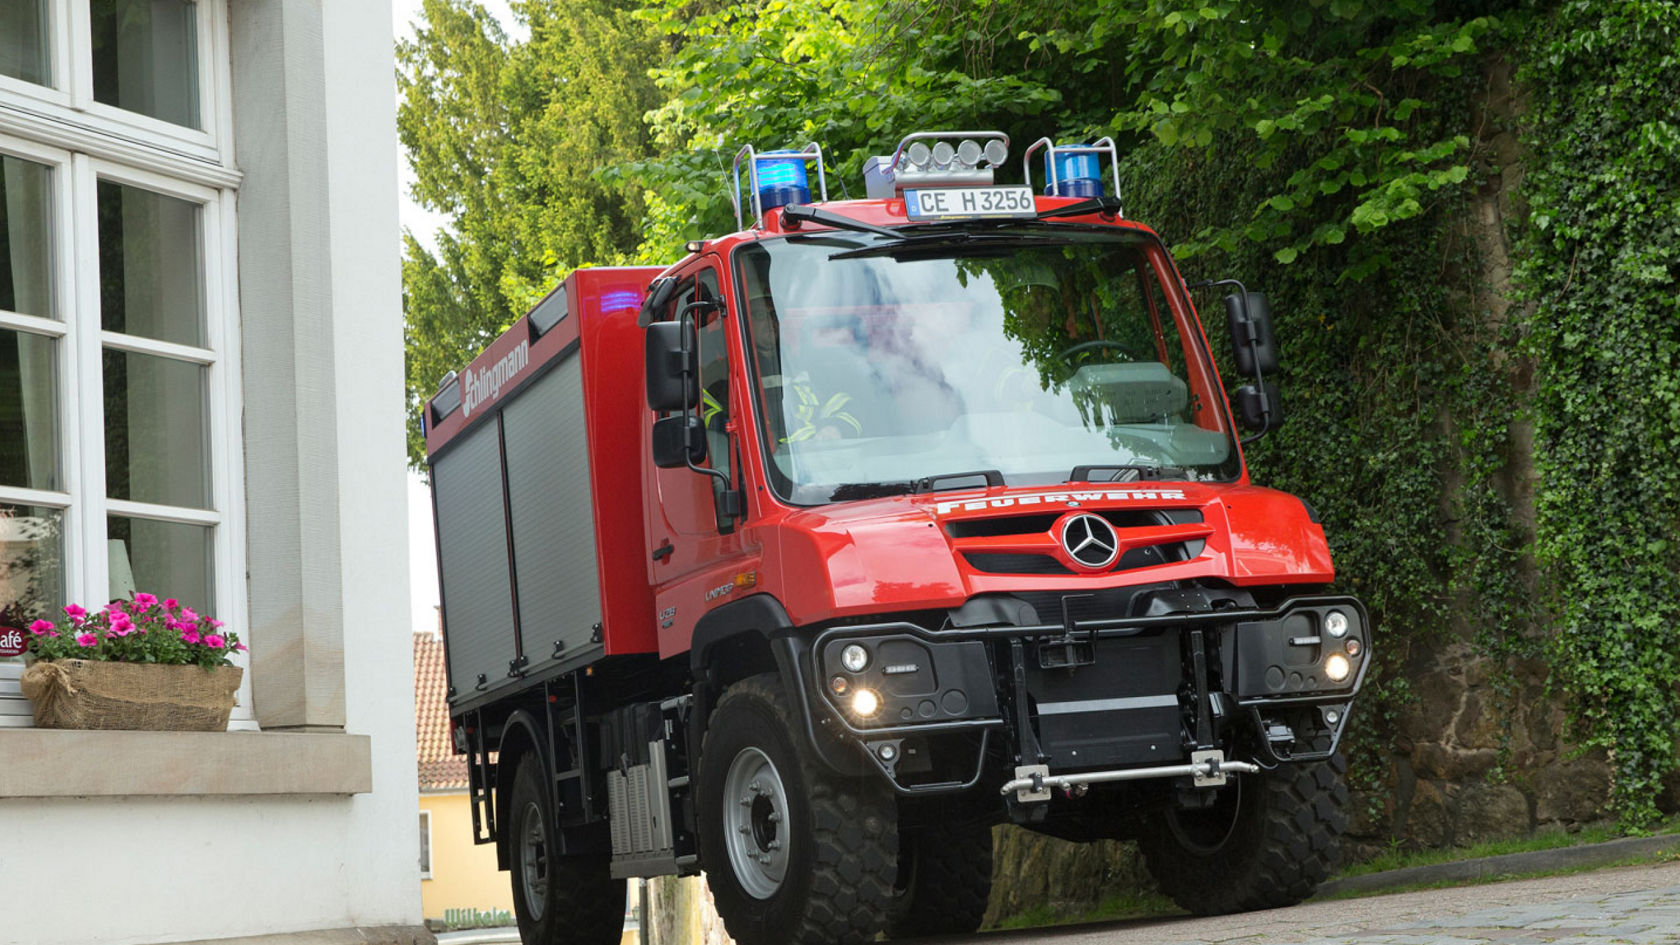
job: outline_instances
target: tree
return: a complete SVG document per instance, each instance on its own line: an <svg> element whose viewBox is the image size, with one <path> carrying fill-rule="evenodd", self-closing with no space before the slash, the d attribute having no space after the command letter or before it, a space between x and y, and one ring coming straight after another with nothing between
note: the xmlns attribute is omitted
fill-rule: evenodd
<svg viewBox="0 0 1680 945"><path fill-rule="evenodd" d="M661 48L650 25L614 0L519 0L513 9L530 33L525 41L512 40L476 0L426 0L415 40L398 45L399 131L415 175L414 196L421 205L450 217L434 252L407 235L404 265L408 399L414 419L444 373L457 370L574 267L624 262L639 243L642 193L600 173L604 168L646 157L650 141L643 115L656 104L654 85L644 72ZM425 453L416 421L410 425L410 461L419 466Z"/></svg>

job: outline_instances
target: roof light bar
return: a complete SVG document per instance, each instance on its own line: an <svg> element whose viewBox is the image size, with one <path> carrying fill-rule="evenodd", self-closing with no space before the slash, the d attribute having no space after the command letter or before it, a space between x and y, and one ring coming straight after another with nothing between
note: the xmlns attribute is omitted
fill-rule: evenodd
<svg viewBox="0 0 1680 945"><path fill-rule="evenodd" d="M864 172L868 196L872 199L891 199L907 188L951 186L985 186L994 183L994 171L1008 159L1009 140L1006 134L996 131L955 131L951 132L917 132L904 137L891 156L874 156L866 162Z"/></svg>
<svg viewBox="0 0 1680 945"><path fill-rule="evenodd" d="M1112 138L1104 137L1092 144L1057 145L1046 136L1031 144L1023 155L1023 172L1025 181L1030 185L1032 181L1031 159L1038 150L1045 148L1045 196L1096 197L1104 196L1104 184L1100 170L1100 158L1105 154L1109 157L1114 196L1118 199L1120 192L1117 149ZM1123 212L1117 210L1117 215L1124 216Z"/></svg>
<svg viewBox="0 0 1680 945"><path fill-rule="evenodd" d="M805 164L814 161L817 171L820 200L827 201L826 182L821 147L813 141L800 150L781 150L759 153L750 145L744 146L735 156L733 197L738 228L745 229L744 212L745 208L741 186L741 169L744 160L748 170L748 183L754 228L760 227L764 213L771 209L793 203L809 203L811 197Z"/></svg>

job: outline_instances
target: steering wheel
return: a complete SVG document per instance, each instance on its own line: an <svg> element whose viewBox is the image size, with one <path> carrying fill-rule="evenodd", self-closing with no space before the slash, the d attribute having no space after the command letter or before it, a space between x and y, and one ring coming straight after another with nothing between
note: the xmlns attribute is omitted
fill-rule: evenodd
<svg viewBox="0 0 1680 945"><path fill-rule="evenodd" d="M1118 342L1104 339L1099 339L1073 345L1059 352L1058 357L1063 360L1067 360L1077 353L1104 348L1111 348L1120 352L1130 361L1136 362L1154 359L1139 354L1127 346Z"/></svg>

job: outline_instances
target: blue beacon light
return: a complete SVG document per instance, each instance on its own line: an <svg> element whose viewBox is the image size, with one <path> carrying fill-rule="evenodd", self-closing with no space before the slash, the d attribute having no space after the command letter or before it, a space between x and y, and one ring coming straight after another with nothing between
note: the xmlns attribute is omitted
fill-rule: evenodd
<svg viewBox="0 0 1680 945"><path fill-rule="evenodd" d="M1045 155L1045 195L1084 198L1105 196L1099 163L1099 155L1095 153L1060 153L1053 151Z"/></svg>
<svg viewBox="0 0 1680 945"><path fill-rule="evenodd" d="M804 157L801 152L790 150L767 151L757 157L756 178L761 209L765 212L784 205L810 203L811 197ZM790 155L779 159L777 155Z"/></svg>

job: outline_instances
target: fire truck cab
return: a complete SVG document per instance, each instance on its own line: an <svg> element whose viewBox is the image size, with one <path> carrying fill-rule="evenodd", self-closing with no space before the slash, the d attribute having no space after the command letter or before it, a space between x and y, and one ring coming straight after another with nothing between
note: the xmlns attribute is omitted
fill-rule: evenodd
<svg viewBox="0 0 1680 945"><path fill-rule="evenodd" d="M915 133L865 166L866 200L828 201L821 148L737 155L738 233L692 243L670 269L580 269L458 375L449 376L427 409L456 748L470 756L477 839L498 844L526 942L614 941L623 878L705 872L728 931L739 943L838 942L975 930L987 906L993 824L1009 821L1067 840L1137 839L1163 892L1194 913L1286 906L1308 896L1333 865L1346 797L1338 745L1370 656L1371 624L1358 599L1324 593L1334 574L1322 526L1304 501L1249 482L1239 429L1258 437L1280 421L1276 346L1264 297L1238 286L1223 301L1237 372L1252 379L1228 398L1186 284L1159 237L1122 213L1113 143L1027 148L1021 184L997 184L1010 144L999 132Z"/></svg>

